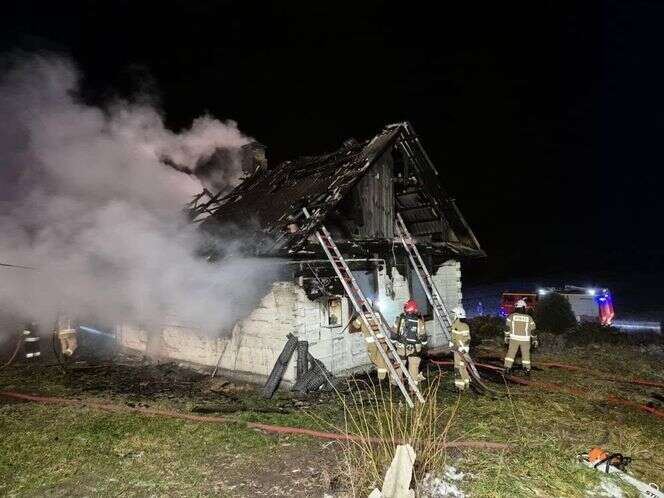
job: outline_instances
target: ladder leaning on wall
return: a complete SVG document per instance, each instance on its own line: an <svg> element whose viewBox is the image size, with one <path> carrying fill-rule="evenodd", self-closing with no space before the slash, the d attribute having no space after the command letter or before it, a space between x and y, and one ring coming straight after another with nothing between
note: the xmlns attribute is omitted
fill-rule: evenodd
<svg viewBox="0 0 664 498"><path fill-rule="evenodd" d="M448 343L450 340L450 333L452 322L449 312L427 268L411 235L406 226L401 214L397 212L395 223L396 233L400 240L406 252L430 304L433 308L435 317L439 323L445 339Z"/></svg>
<svg viewBox="0 0 664 498"><path fill-rule="evenodd" d="M433 309L446 341L450 342L452 322L449 312L418 250L415 242L407 228L401 214L397 212L395 226L397 236L399 237L422 286L426 294L427 298ZM490 390L483 382L473 360L467 352L460 351L457 346L450 346L451 350L460 354L468 366L468 370L471 377L480 390L479 392L486 392Z"/></svg>
<svg viewBox="0 0 664 498"><path fill-rule="evenodd" d="M425 401L415 381L406 368L398 354L390 338L391 332L383 319L377 316L371 305L358 285L351 271L329 232L324 225L320 225L315 234L318 240L341 282L356 312L366 328L375 340L376 347L386 364L390 375L401 391L408 405L412 408L414 404L412 399L397 370L400 369L407 381L411 390L420 402ZM380 333L384 335L384 341L389 351L385 350L369 322L369 318L378 325ZM311 218L308 210L303 207L304 218Z"/></svg>

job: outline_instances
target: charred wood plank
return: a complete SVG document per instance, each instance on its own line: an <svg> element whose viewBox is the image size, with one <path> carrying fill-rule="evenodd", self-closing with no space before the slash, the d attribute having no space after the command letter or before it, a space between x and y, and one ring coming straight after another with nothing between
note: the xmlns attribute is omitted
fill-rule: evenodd
<svg viewBox="0 0 664 498"><path fill-rule="evenodd" d="M288 334L288 340L277 360L263 388L263 397L267 399L271 398L279 385L289 362L297 346L298 342L297 338L292 334Z"/></svg>

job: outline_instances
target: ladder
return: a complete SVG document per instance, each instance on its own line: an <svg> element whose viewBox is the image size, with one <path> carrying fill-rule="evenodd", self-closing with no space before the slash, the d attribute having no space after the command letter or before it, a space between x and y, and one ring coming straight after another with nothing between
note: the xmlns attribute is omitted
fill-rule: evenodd
<svg viewBox="0 0 664 498"><path fill-rule="evenodd" d="M414 404L410 395L393 364L396 363L406 379L412 391L416 395L418 400L423 403L424 399L414 380L404 365L393 344L390 337L390 330L382 318L377 316L371 305L358 285L351 271L329 232L323 224L315 233L318 240L341 282L356 312L373 338L378 351L385 362L389 372L404 396L408 405L412 408ZM380 332L384 336L388 351L386 351L369 322L369 317L378 327ZM310 217L308 210L303 207L303 212L306 218ZM394 357L390 358L389 352Z"/></svg>
<svg viewBox="0 0 664 498"><path fill-rule="evenodd" d="M448 310L430 274L425 265L413 239L406 226L401 214L397 212L395 225L396 233L400 240L408 256L412 266L424 290L428 300L440 325L445 339L449 342L452 323Z"/></svg>

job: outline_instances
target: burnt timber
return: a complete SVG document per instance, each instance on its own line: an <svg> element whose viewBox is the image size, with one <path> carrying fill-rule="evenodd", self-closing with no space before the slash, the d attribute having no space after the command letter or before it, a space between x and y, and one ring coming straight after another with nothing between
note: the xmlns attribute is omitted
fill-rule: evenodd
<svg viewBox="0 0 664 498"><path fill-rule="evenodd" d="M254 226L258 232L267 235L257 249L259 255L285 257L296 260L323 256L313 234L323 222L331 232L341 251L348 257L370 258L393 251L395 212L400 212L420 251L431 258L432 265L450 259L481 257L485 254L452 198L443 188L440 172L432 163L410 123L404 122L387 126L372 138L363 142L348 139L338 151L319 156L306 156L271 167L261 160L235 189L224 195L212 193L206 190L194 199L189 208L190 216L211 234L223 225ZM306 206L312 217L305 220L301 211Z"/></svg>

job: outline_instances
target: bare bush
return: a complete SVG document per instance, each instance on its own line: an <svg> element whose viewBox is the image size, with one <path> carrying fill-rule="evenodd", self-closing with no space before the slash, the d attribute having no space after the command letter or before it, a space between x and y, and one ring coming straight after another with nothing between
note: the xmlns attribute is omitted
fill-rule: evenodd
<svg viewBox="0 0 664 498"><path fill-rule="evenodd" d="M409 444L414 448L416 455L414 474L415 485L423 480L426 474L436 472L445 467L446 454L445 447L447 436L458 405L443 405L439 396L440 382L438 378L421 391L426 402L417 404L411 409L406 405L398 389L388 387L383 383L376 384L371 381L350 381L352 385L347 396L341 397L344 409L344 427L340 429L345 433L360 437L344 443L343 471L353 496L365 496L374 487L380 487L386 471L392 460L398 445Z"/></svg>

